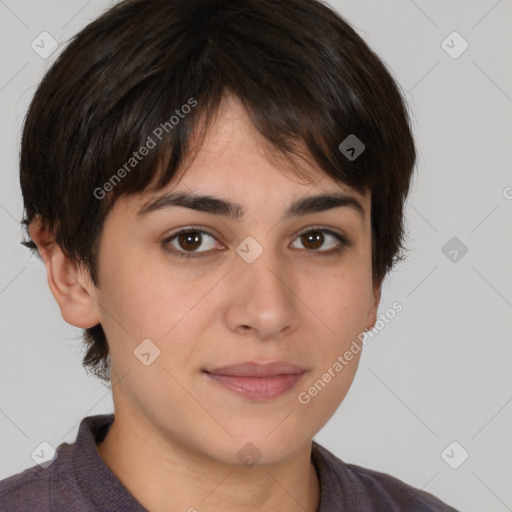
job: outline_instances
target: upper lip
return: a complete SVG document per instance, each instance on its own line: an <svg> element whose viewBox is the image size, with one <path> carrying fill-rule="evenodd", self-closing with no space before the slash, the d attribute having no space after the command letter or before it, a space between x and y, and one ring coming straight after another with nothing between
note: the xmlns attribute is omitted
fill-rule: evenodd
<svg viewBox="0 0 512 512"><path fill-rule="evenodd" d="M207 373L232 376L255 377L271 377L279 375L294 374L301 374L305 372L304 368L298 366L285 361L279 361L264 363L259 363L251 361L247 361L216 368L209 370L205 370Z"/></svg>

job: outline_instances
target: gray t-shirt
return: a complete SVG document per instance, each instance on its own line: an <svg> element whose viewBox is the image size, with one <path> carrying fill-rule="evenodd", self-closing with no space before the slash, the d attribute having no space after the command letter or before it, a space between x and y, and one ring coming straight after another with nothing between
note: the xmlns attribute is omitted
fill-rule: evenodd
<svg viewBox="0 0 512 512"><path fill-rule="evenodd" d="M57 449L57 458L46 468L36 465L17 474L0 481L0 512L66 512L70 511L147 512L145 508L135 499L105 464L98 453L96 444L103 440L114 419L113 413L86 417L81 421L75 443L61 443ZM427 492L416 489L391 476L344 462L313 440L312 460L319 476L320 488L320 504L317 512L458 512Z"/></svg>

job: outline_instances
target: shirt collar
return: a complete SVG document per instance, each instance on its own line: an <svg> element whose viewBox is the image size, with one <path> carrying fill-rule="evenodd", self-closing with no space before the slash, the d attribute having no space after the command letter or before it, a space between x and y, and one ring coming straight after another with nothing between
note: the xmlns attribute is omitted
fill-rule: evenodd
<svg viewBox="0 0 512 512"><path fill-rule="evenodd" d="M99 454L97 446L104 439L114 420L114 413L84 417L80 424L72 456L72 462L78 484L86 497L99 509L108 510L112 512L148 512L122 484L105 463ZM318 475L320 494L318 512L327 512L334 503L339 507L345 502L346 490L340 484L344 479L342 474L343 468L343 463L327 450L313 440L312 445L311 459Z"/></svg>
<svg viewBox="0 0 512 512"><path fill-rule="evenodd" d="M99 454L96 444L102 441L114 420L114 413L86 417L81 421L72 457L72 463L79 486L97 510L108 510L112 512L148 512L145 508L140 504L122 484L105 463Z"/></svg>

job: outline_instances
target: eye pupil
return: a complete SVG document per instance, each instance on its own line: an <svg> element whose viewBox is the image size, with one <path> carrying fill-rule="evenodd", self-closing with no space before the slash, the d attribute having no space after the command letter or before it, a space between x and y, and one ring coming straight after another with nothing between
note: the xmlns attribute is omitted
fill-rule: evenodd
<svg viewBox="0 0 512 512"><path fill-rule="evenodd" d="M305 246L309 248L316 249L322 246L324 241L324 236L322 232L318 231L312 231L303 235L303 237L306 241Z"/></svg>
<svg viewBox="0 0 512 512"><path fill-rule="evenodd" d="M201 233L194 231L183 233L179 235L178 239L180 246L184 249L193 251L199 247L201 243Z"/></svg>

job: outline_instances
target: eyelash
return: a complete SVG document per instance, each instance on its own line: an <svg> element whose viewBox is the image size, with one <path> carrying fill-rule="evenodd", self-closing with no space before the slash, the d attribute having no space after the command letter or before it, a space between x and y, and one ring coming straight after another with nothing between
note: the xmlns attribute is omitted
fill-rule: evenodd
<svg viewBox="0 0 512 512"><path fill-rule="evenodd" d="M189 227L177 232L163 241L162 245L165 251L186 259L209 256L210 251L188 252L177 250L168 246L168 244L178 237L179 235L187 233L199 233L207 235L215 239L215 236L209 232L199 228ZM312 232L322 232L332 236L338 240L341 244L337 248L326 251L313 250L305 251L313 253L314 256L334 256L340 253L352 245L351 241L343 235L321 227L313 227L300 233L297 237L298 238Z"/></svg>

